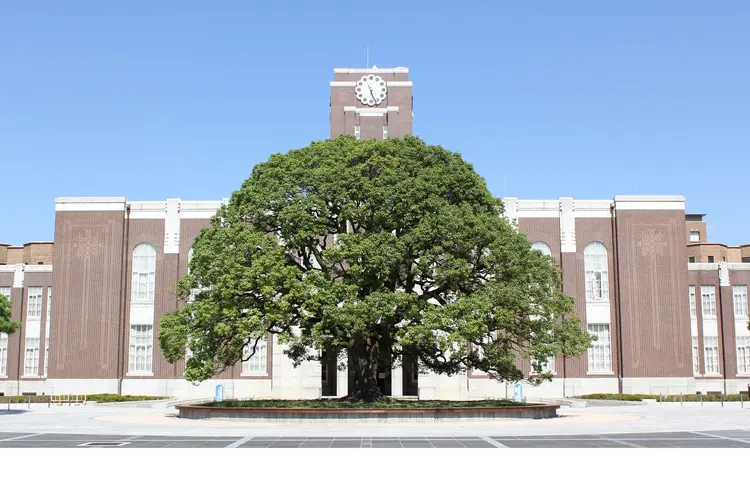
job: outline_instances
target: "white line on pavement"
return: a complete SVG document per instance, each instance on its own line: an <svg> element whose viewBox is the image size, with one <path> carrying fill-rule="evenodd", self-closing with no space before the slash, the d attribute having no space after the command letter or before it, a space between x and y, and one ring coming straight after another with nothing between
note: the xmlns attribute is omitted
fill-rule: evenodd
<svg viewBox="0 0 750 500"><path fill-rule="evenodd" d="M37 433L35 434L31 434L20 436L14 437L12 438L0 439L0 442L3 442L16 440L42 435L45 433Z"/></svg>
<svg viewBox="0 0 750 500"><path fill-rule="evenodd" d="M244 443L252 439L252 436L248 436L238 440L232 443L225 447L226 448L236 448L238 447Z"/></svg>

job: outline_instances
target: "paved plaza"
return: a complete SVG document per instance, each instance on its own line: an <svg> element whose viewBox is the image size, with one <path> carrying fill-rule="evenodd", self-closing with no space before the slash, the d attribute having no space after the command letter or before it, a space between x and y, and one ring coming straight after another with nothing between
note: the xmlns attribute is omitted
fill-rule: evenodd
<svg viewBox="0 0 750 500"><path fill-rule="evenodd" d="M739 403L684 404L670 403L588 408L561 408L558 418L542 420L512 419L481 422L441 422L345 423L334 425L311 422L260 423L224 420L189 420L177 418L176 411L171 407L142 408L130 406L98 405L49 408L45 405L13 405L10 411L0 410L0 448L362 448L750 448L750 405L743 409Z"/></svg>

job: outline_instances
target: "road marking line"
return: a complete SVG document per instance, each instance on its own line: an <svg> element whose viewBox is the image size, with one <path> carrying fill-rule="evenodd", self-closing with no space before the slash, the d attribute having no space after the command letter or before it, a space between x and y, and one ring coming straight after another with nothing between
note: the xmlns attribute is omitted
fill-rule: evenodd
<svg viewBox="0 0 750 500"><path fill-rule="evenodd" d="M495 447L502 448L508 448L508 447L497 441L489 437L485 436L479 436L479 438L491 444Z"/></svg>
<svg viewBox="0 0 750 500"><path fill-rule="evenodd" d="M225 447L226 448L236 448L252 439L252 436L248 436L233 442Z"/></svg>
<svg viewBox="0 0 750 500"><path fill-rule="evenodd" d="M713 435L706 432L691 431L692 433L709 437L716 439L724 439L732 441L740 442L744 444L746 444L750 443L750 440L747 440L739 438L734 438L722 436Z"/></svg>
<svg viewBox="0 0 750 500"><path fill-rule="evenodd" d="M14 437L12 438L0 439L0 442L3 442L16 440L42 435L46 433L35 433L37 434L32 434Z"/></svg>
<svg viewBox="0 0 750 500"><path fill-rule="evenodd" d="M644 446L642 446L632 443L621 440L609 438L600 438L600 440L605 441L609 441L624 445L628 447L637 448L644 448ZM643 439L644 441L648 441L647 439Z"/></svg>

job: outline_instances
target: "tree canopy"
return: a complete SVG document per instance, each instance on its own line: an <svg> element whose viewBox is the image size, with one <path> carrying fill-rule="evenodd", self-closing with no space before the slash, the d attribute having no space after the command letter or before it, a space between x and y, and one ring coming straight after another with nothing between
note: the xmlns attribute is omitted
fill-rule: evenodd
<svg viewBox="0 0 750 500"><path fill-rule="evenodd" d="M20 327L20 323L12 321L11 303L4 294L0 294L0 332L11 334L15 332L16 329Z"/></svg>
<svg viewBox="0 0 750 500"><path fill-rule="evenodd" d="M337 353L340 359L348 358L356 384L349 388L351 397L369 400L380 398L377 382L378 362L397 363L407 355L418 360L419 367L440 374L457 374L468 369L481 370L494 379L515 382L527 376L517 367L517 358L527 358L538 373L547 359L558 354L575 357L590 346L591 339L573 312L573 300L561 292L561 272L552 259L532 249L529 240L504 217L503 201L490 195L485 182L460 155L413 137L361 141L344 135L283 154L276 154L254 168L251 175L196 239L188 273L175 287L187 305L162 318L158 342L171 363L189 354L185 376L190 381L202 381L255 354L257 343L273 333L295 364L320 359L322 352ZM546 373L534 381L552 377Z"/></svg>

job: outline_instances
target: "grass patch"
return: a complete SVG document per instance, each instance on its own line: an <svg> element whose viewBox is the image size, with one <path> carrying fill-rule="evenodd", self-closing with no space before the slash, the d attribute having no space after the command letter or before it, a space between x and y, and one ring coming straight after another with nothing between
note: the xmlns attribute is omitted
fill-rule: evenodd
<svg viewBox="0 0 750 500"><path fill-rule="evenodd" d="M268 400L257 399L253 400L226 400L222 402L213 402L203 404L199 406L234 408L285 408L308 409L424 409L447 408L474 408L528 406L538 406L533 404L519 403L508 400L445 401L425 401L391 400L370 403L364 402L343 401L334 399L296 400Z"/></svg>
<svg viewBox="0 0 750 500"><path fill-rule="evenodd" d="M697 394L670 395L646 394L587 394L589 395L576 396L577 399L602 400L627 401L641 401L645 399L652 399L665 402L697 402L701 401L708 402L718 402L722 400L722 394L703 394L701 400L701 395ZM748 393L742 394L727 394L723 396L723 401L730 402L749 401Z"/></svg>
<svg viewBox="0 0 750 500"><path fill-rule="evenodd" d="M86 401L92 402L105 403L119 402L140 401L168 399L167 397L161 396L129 395L121 395L104 393L102 394L96 394L86 395ZM4 403L7 404L8 397L10 398L12 404L25 403L48 403L51 397L47 395L37 395L37 396L4 396L0 397L0 404ZM75 396L71 394L71 399ZM66 402L62 404L68 404Z"/></svg>

